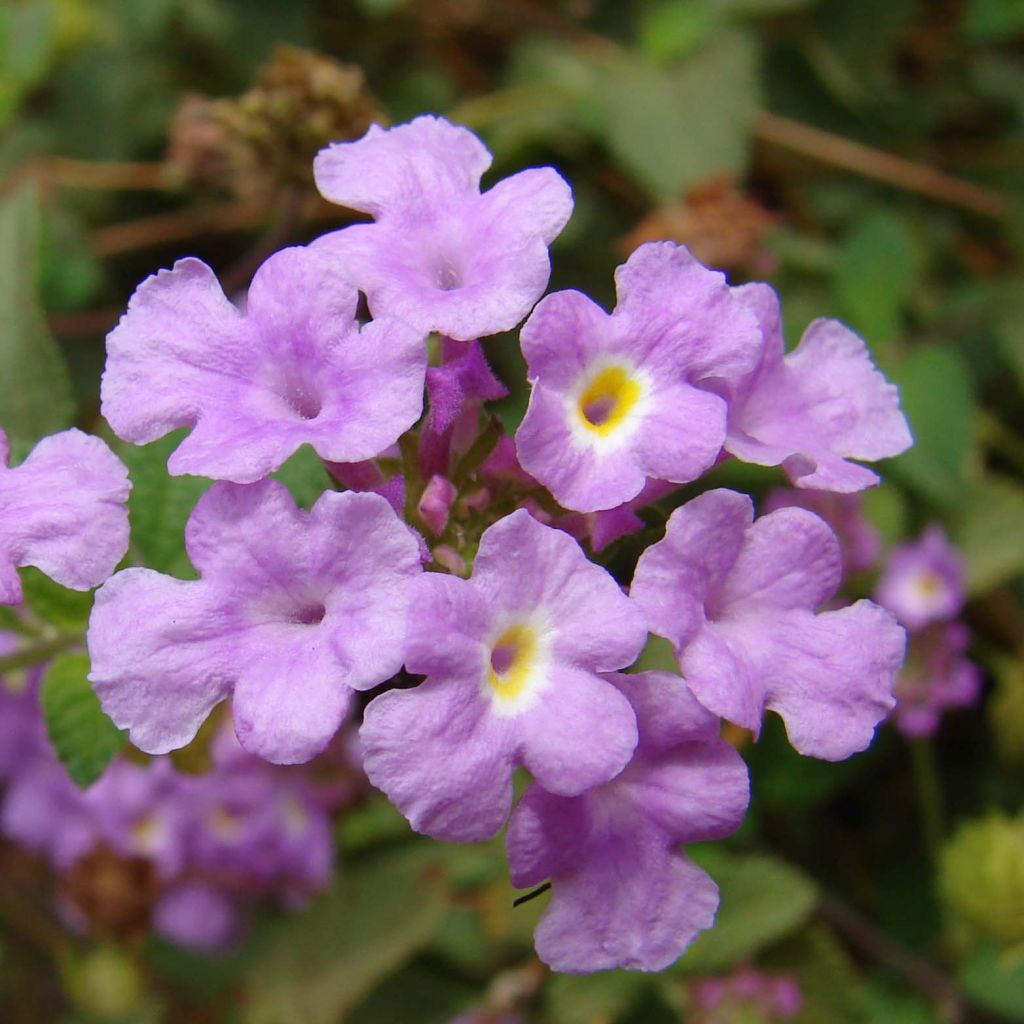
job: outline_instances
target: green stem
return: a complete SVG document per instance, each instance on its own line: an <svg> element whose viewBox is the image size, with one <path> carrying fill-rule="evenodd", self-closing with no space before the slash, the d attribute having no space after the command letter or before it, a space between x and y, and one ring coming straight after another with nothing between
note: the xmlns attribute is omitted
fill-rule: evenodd
<svg viewBox="0 0 1024 1024"><path fill-rule="evenodd" d="M933 745L929 739L925 738L909 742L912 770L922 828L927 849L932 862L936 861L941 847L944 830L944 816L941 783Z"/></svg>
<svg viewBox="0 0 1024 1024"><path fill-rule="evenodd" d="M25 647L14 653L0 658L0 675L12 671L32 666L48 660L54 656L81 642L83 638L76 634L66 634Z"/></svg>

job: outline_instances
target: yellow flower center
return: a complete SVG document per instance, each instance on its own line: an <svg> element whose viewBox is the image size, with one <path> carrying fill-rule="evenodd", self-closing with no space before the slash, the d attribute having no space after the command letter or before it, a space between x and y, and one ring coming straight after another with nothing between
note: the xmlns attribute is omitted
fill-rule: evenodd
<svg viewBox="0 0 1024 1024"><path fill-rule="evenodd" d="M641 386L625 367L609 366L599 372L589 383L580 396L578 406L579 417L584 427L601 436L606 436L614 431L623 421L641 397Z"/></svg>
<svg viewBox="0 0 1024 1024"><path fill-rule="evenodd" d="M938 574L930 570L926 570L919 575L917 582L918 593L924 598L931 598L941 593L945 586L944 581Z"/></svg>
<svg viewBox="0 0 1024 1024"><path fill-rule="evenodd" d="M519 696L525 688L538 651L538 638L534 629L523 623L509 628L500 636L491 651L488 673L488 683L497 696L503 699L512 700Z"/></svg>

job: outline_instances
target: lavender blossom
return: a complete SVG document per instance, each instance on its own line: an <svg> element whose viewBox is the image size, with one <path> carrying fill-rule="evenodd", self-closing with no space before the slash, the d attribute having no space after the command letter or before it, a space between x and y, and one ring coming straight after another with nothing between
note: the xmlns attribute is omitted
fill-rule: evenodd
<svg viewBox="0 0 1024 1024"><path fill-rule="evenodd" d="M890 553L884 572L875 593L878 602L890 609L909 630L916 631L934 622L952 619L961 611L966 599L965 577L966 571L962 556L949 542L941 527L932 523L925 531L920 540L899 546Z"/></svg>
<svg viewBox="0 0 1024 1024"><path fill-rule="evenodd" d="M765 710L774 710L783 718L792 745L803 754L831 760L841 760L869 745L876 725L893 706L892 688L904 655L905 633L888 611L866 600L834 611L815 612L834 596L842 578L838 540L821 518L800 508L784 508L753 521L753 506L748 496L726 490L713 490L694 499L671 515L664 539L646 550L638 562L630 594L645 611L652 631L672 641L682 671L698 700L713 712L758 734Z"/></svg>

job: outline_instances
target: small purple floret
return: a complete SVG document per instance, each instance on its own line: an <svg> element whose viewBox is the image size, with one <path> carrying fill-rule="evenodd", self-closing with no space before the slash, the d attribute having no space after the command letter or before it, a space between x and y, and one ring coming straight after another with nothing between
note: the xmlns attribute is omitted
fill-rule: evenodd
<svg viewBox="0 0 1024 1024"><path fill-rule="evenodd" d="M189 742L214 705L232 695L236 731L245 749L278 764L306 761L325 747L348 711L352 690L368 689L390 678L401 666L411 581L421 572L417 542L383 497L371 494L325 492L309 512L300 510L282 484L269 480L251 485L215 484L198 503L186 527L186 550L201 579L187 582L137 567L118 572L98 593L88 632L94 687L107 713L120 727L130 729L132 742L149 753L165 753Z"/></svg>
<svg viewBox="0 0 1024 1024"><path fill-rule="evenodd" d="M718 738L719 720L695 700L681 679L667 673L652 672L607 677L635 708L640 740L633 761L613 781L574 798L549 794L538 783L530 786L511 818L506 842L514 886L528 889L550 878L552 898L535 934L538 956L555 971L582 972L619 968L659 971L678 958L701 930L711 927L719 899L715 883L677 848L683 843L724 838L739 826L750 799L746 767L734 748Z"/></svg>
<svg viewBox="0 0 1024 1024"><path fill-rule="evenodd" d="M841 580L841 559L837 538L821 518L800 508L784 508L754 520L751 498L730 490L712 490L694 499L671 515L664 539L646 550L638 562L630 594L646 612L651 630L673 642L682 672L699 701L713 712L758 734L766 709L782 716L792 745L804 755L839 761L868 746L876 726L893 706L892 688L904 657L905 633L890 612L867 600L848 607L817 613L834 595Z"/></svg>
<svg viewBox="0 0 1024 1024"><path fill-rule="evenodd" d="M313 165L317 186L328 200L371 215L375 223L354 225L324 236L315 245L331 255L366 296L373 316L396 315L425 333L433 331L464 342L515 328L543 293L550 275L548 246L563 228L573 208L570 187L552 167L523 170L481 193L479 180L492 161L490 153L473 133L438 117L424 116L388 130L374 124L360 141L333 144L320 152Z"/></svg>
<svg viewBox="0 0 1024 1024"><path fill-rule="evenodd" d="M425 334L386 316L360 328L356 316L358 293L324 254L308 248L291 247L272 255L255 274L243 313L225 297L212 270L198 259L184 259L144 281L132 297L127 312L107 340L108 357L102 384L102 410L117 435L135 444L146 444L181 426L193 429L167 462L171 474L192 474L241 483L255 482L281 466L302 444L309 443L326 462L354 462L376 457L420 417L426 364Z"/></svg>
<svg viewBox="0 0 1024 1024"><path fill-rule="evenodd" d="M941 527L932 523L925 531L920 540L899 546L889 555L885 570L876 590L875 598L894 613L910 631L917 631L931 623L952 619L961 611L966 599L966 569L962 556L949 542Z"/></svg>
<svg viewBox="0 0 1024 1024"><path fill-rule="evenodd" d="M43 438L19 466L8 468L9 447L6 435L0 428L0 604L19 604L24 596L16 567L32 565L66 588L83 591L97 586L107 579L128 549L129 529L127 503L130 486L126 468L101 439L73 429Z"/></svg>
<svg viewBox="0 0 1024 1024"><path fill-rule="evenodd" d="M636 744L636 721L626 698L598 674L627 666L635 660L647 638L643 617L604 569L588 561L576 541L567 534L542 525L521 509L490 527L483 535L470 580L429 572L417 580L411 613L407 668L428 677L419 687L383 693L368 706L361 731L367 775L403 812L416 830L450 841L477 841L493 836L505 821L512 803L512 769L521 763L551 792L574 796L613 777L627 764Z"/></svg>

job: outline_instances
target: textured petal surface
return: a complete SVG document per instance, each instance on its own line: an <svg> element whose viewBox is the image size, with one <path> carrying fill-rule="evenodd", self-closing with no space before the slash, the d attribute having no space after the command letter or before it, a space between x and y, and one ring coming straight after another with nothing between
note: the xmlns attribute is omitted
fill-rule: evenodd
<svg viewBox="0 0 1024 1024"><path fill-rule="evenodd" d="M594 675L559 666L553 670L553 685L543 693L537 704L524 714L522 725L522 757L524 765L546 790L560 795L575 796L618 775L630 759L637 744L637 728L634 714L628 700L606 681Z"/></svg>
<svg viewBox="0 0 1024 1024"><path fill-rule="evenodd" d="M485 216L495 222L512 220L518 221L523 237L538 235L548 246L558 236L571 216L573 205L571 188L562 176L552 167L527 169L502 180L484 194L482 208Z"/></svg>
<svg viewBox="0 0 1024 1024"><path fill-rule="evenodd" d="M363 766L371 782L386 793L416 830L443 840L462 842L482 841L495 835L505 822L512 804L512 743L506 723L489 715L475 679L451 679L436 683L430 680L412 690L393 690L379 696L367 707L360 733L364 757Z"/></svg>
<svg viewBox="0 0 1024 1024"><path fill-rule="evenodd" d="M670 518L664 539L646 550L638 561L630 592L631 596L645 612L650 630L668 639L679 649L685 646L700 628L704 620L703 605L715 595L726 579L740 553L746 530L753 520L753 507L750 498L737 492L719 489L701 495L676 510Z"/></svg>
<svg viewBox="0 0 1024 1024"><path fill-rule="evenodd" d="M481 175L490 166L491 156L474 134L439 117L423 116L388 130L374 124L362 139L329 145L314 160L314 175L318 189L328 200L378 217L398 212L415 215L427 208L477 194Z"/></svg>
<svg viewBox="0 0 1024 1024"><path fill-rule="evenodd" d="M126 468L101 439L73 429L42 439L21 465L11 470L0 460L0 604L20 602L22 593L15 566L34 565L61 585L78 590L87 590L104 582L127 551L129 530L127 500L130 487Z"/></svg>
<svg viewBox="0 0 1024 1024"><path fill-rule="evenodd" d="M326 253L316 249L294 247L278 251L256 272L244 316L226 300L211 270L198 260L184 260L144 282L132 297L128 311L108 338L108 359L102 387L103 410L118 435L137 444L150 441L177 427L195 428L168 461L172 473L191 473L244 483L256 481L281 465L301 445L308 442L328 461L357 461L377 456L420 416L425 363L424 334L401 322L384 319L360 330L355 320L357 292Z"/></svg>
<svg viewBox="0 0 1024 1024"><path fill-rule="evenodd" d="M611 671L628 666L636 659L647 637L642 611L625 596L607 571L588 560L577 542L564 532L539 524L526 510L519 510L490 527L483 535L475 563L473 581L493 608L512 612L540 607L546 610L557 633L555 647L556 659L593 671Z"/></svg>

